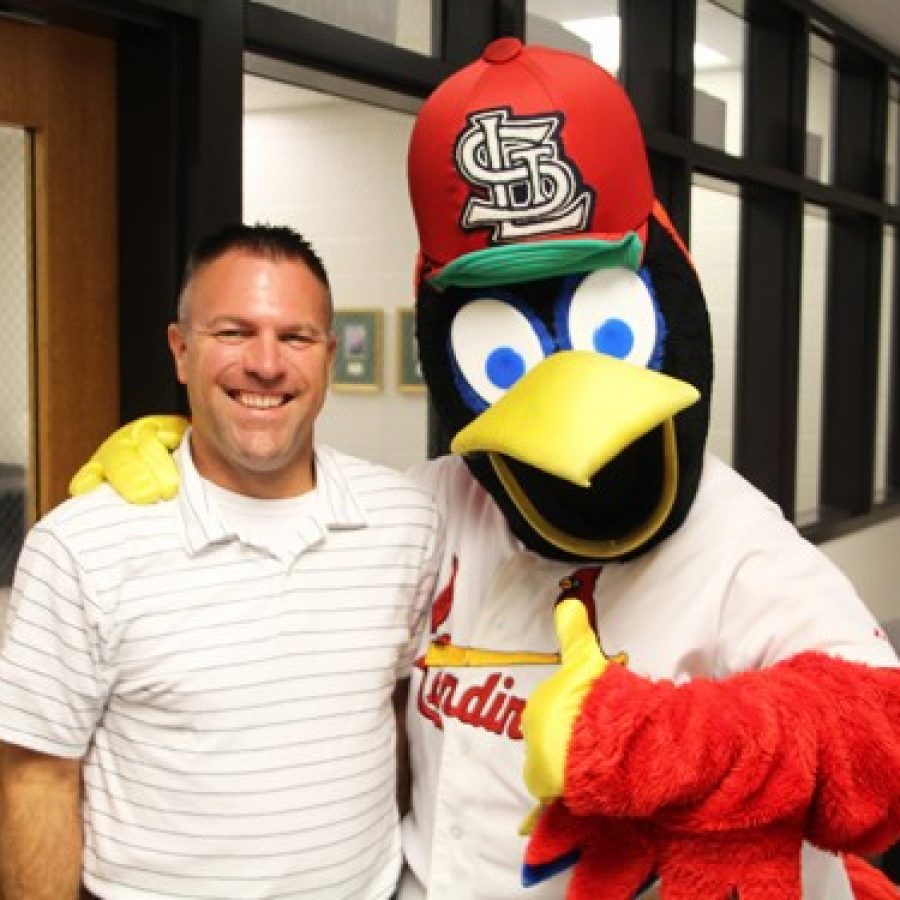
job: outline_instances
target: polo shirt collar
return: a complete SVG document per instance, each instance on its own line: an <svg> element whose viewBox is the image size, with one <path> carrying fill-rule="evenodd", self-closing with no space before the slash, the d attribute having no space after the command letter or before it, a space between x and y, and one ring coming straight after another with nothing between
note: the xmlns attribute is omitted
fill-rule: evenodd
<svg viewBox="0 0 900 900"><path fill-rule="evenodd" d="M194 464L190 450L190 430L187 431L179 447L173 455L179 470L180 484L177 500L179 510L184 524L186 544L192 554L198 553L210 545L239 538L234 529L229 527L225 521L211 504L204 488L203 481Z"/></svg>
<svg viewBox="0 0 900 900"><path fill-rule="evenodd" d="M361 528L368 525L368 519L338 459L335 451L326 446L316 446L315 451L316 481L326 526L330 529L345 530Z"/></svg>
<svg viewBox="0 0 900 900"><path fill-rule="evenodd" d="M180 489L177 495L178 508L184 524L186 545L193 555L211 545L240 538L236 531L229 526L209 501L203 481L193 462L188 431L174 455L180 478ZM323 446L315 448L314 454L320 507L324 526L329 530L349 530L367 527L368 519L333 450Z"/></svg>

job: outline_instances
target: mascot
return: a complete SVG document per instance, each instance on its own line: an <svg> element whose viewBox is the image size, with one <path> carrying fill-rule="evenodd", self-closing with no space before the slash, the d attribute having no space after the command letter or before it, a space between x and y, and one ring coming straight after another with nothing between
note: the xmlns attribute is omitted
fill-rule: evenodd
<svg viewBox="0 0 900 900"><path fill-rule="evenodd" d="M442 508L448 548L413 683L408 720L413 777L411 811L402 825L407 868L399 897L445 900L624 900L645 894L676 900L892 898L897 891L855 855L881 852L900 832L900 678L896 656L845 578L755 489L706 451L713 352L703 294L687 252L655 196L634 108L614 78L586 59L504 37L439 87L420 110L409 150L409 179L421 247L417 278L417 328L423 373L453 453L414 470ZM103 478L152 500L171 474L147 469L138 484L129 477L152 421L114 434L75 480L78 491Z"/></svg>

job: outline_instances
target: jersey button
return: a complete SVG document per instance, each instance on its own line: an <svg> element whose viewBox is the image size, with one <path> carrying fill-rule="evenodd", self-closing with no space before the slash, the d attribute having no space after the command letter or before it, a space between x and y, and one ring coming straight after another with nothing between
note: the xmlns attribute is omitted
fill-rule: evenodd
<svg viewBox="0 0 900 900"><path fill-rule="evenodd" d="M464 835L464 829L458 824L454 824L450 829L450 834L452 838L456 840L460 840Z"/></svg>

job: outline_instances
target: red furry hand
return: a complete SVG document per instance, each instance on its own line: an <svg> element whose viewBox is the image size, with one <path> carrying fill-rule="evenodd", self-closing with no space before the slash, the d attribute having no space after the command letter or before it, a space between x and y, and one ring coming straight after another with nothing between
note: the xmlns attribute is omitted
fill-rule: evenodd
<svg viewBox="0 0 900 900"><path fill-rule="evenodd" d="M651 881L659 878L662 900L730 900L737 895L743 900L800 900L800 876L801 825L797 822L719 834L691 835L662 828L647 820L597 816L575 817L560 800L545 808L526 848L522 880L528 886L556 876L574 865L566 900L630 900Z"/></svg>
<svg viewBox="0 0 900 900"><path fill-rule="evenodd" d="M600 844L605 833L621 836L623 823L633 828L620 849L625 854L640 842L642 857L651 851L666 900L727 896L736 888L742 900L800 898L800 847L803 839L831 851L877 853L900 836L900 674L807 652L768 669L740 674L719 682L699 678L684 685L649 681L619 666L611 666L584 699L567 744L563 800L569 820L542 818L534 835L540 838L532 858L543 865L541 847L566 845L559 824L565 823L569 844L581 851L568 899L614 896L596 891L604 869L608 869L608 846Z"/></svg>

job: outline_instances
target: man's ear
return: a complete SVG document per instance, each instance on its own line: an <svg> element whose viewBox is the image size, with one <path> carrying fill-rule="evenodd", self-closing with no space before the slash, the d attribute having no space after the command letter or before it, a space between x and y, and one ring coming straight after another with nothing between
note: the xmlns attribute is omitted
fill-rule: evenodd
<svg viewBox="0 0 900 900"><path fill-rule="evenodd" d="M186 384L186 375L184 359L186 351L186 340L183 326L179 323L170 323L167 329L167 338L171 353L175 362L177 376L180 383Z"/></svg>
<svg viewBox="0 0 900 900"><path fill-rule="evenodd" d="M337 339L335 335L331 334L327 337L326 349L328 374L328 387L332 383L334 372L334 366L336 355Z"/></svg>

